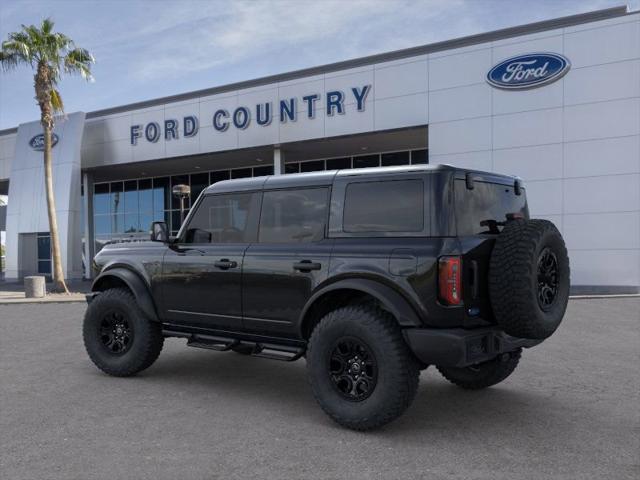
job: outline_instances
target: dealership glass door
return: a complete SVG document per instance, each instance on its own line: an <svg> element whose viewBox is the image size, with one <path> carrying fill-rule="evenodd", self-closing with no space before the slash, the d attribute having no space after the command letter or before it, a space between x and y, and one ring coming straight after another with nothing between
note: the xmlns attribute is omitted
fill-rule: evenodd
<svg viewBox="0 0 640 480"><path fill-rule="evenodd" d="M39 232L37 235L37 270L39 274L43 274L49 276L51 275L51 249L50 232Z"/></svg>

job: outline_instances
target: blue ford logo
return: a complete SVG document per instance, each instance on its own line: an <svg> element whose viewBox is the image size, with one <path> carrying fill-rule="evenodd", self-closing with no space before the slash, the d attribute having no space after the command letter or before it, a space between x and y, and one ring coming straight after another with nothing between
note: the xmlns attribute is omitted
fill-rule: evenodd
<svg viewBox="0 0 640 480"><path fill-rule="evenodd" d="M550 53L534 53L513 57L505 60L492 68L487 75L487 82L496 88L512 90L534 88L550 83L560 78L567 73L570 67L570 63L568 59L560 54Z"/></svg>
<svg viewBox="0 0 640 480"><path fill-rule="evenodd" d="M44 151L45 145L44 134L38 134L31 138L29 144L34 150L39 151ZM59 137L54 133L52 133L52 140L51 144L52 148L58 143Z"/></svg>

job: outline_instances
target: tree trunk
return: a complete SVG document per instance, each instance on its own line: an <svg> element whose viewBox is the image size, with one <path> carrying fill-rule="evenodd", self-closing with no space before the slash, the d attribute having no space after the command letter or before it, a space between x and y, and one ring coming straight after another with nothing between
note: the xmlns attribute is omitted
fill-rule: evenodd
<svg viewBox="0 0 640 480"><path fill-rule="evenodd" d="M53 189L52 162L52 139L52 129L50 125L44 124L44 141L45 145L44 154L44 164L47 207L50 230L53 285L52 291L62 293L69 293L65 281L63 272L56 213L55 206L55 201Z"/></svg>

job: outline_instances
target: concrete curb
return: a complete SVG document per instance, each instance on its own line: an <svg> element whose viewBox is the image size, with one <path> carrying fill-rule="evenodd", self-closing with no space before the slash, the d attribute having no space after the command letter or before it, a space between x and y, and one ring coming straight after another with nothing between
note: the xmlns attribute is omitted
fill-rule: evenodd
<svg viewBox="0 0 640 480"><path fill-rule="evenodd" d="M32 298L17 297L9 298L0 298L0 305L23 304L36 304L59 303L81 303L85 302L85 294L72 294L68 296L58 295L54 297Z"/></svg>

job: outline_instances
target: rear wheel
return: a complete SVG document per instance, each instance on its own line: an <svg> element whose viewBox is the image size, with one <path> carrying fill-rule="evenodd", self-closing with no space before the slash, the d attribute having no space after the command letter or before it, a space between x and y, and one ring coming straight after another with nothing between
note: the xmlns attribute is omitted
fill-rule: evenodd
<svg viewBox="0 0 640 480"><path fill-rule="evenodd" d="M492 360L475 365L463 368L447 367L437 367L441 374L452 383L466 389L476 390L486 388L500 383L513 373L519 362L521 355L521 349L503 354Z"/></svg>
<svg viewBox="0 0 640 480"><path fill-rule="evenodd" d="M83 337L86 350L93 363L101 370L110 375L117 376L131 376L151 366L158 357L163 346L164 339L162 335L160 325L148 319L138 306L134 296L129 290L119 288L102 291L89 305L85 314L83 326Z"/></svg>
<svg viewBox="0 0 640 480"><path fill-rule="evenodd" d="M315 398L326 413L339 424L355 430L367 430L379 427L397 418L409 407L416 393L419 379L419 366L404 342L399 328L390 314L372 306L356 305L338 309L326 315L312 332L306 355L308 374Z"/></svg>

